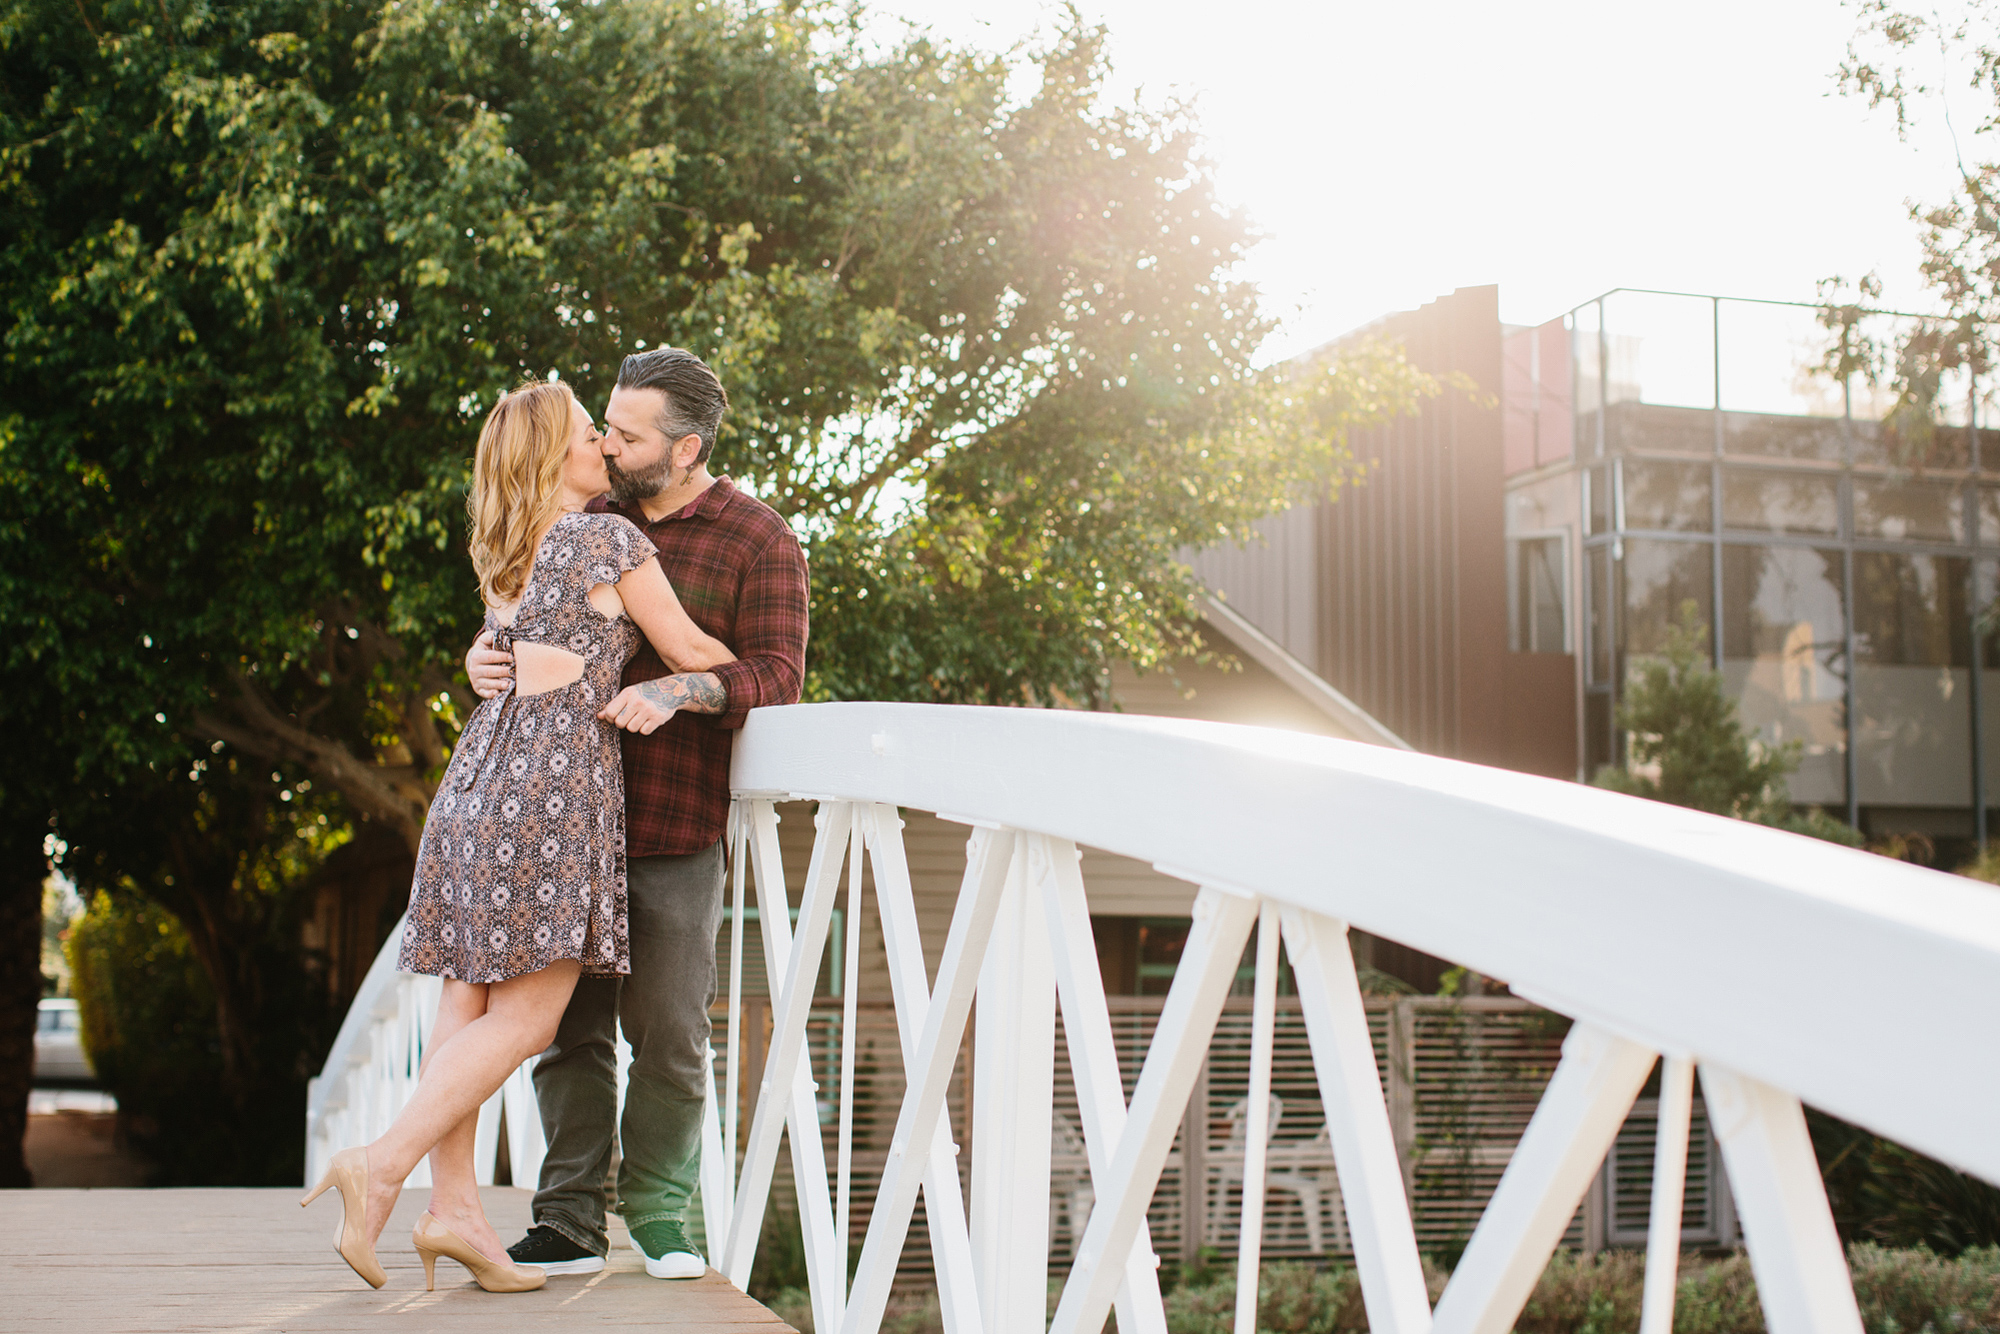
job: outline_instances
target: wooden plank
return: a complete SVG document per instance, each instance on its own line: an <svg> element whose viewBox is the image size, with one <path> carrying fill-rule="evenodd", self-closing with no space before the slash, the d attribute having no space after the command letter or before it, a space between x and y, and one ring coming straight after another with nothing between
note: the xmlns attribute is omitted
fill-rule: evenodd
<svg viewBox="0 0 2000 1334"><path fill-rule="evenodd" d="M340 1208L330 1196L301 1211L296 1189L210 1190L39 1190L8 1193L0 1215L0 1248L13 1259L6 1326L10 1330L92 1329L95 1334L180 1334L184 1331L380 1331L383 1316L396 1318L399 1328L445 1331L671 1327L682 1334L797 1334L774 1314L730 1285L715 1271L690 1282L652 1280L615 1219L608 1268L596 1275L554 1277L538 1292L502 1295L481 1292L457 1263L440 1260L438 1292L424 1292L422 1265L407 1239L429 1192L406 1189L378 1252L390 1279L384 1290L371 1290L334 1254L330 1243ZM518 1235L529 1223L532 1191L501 1187L481 1191L488 1215L504 1239Z"/></svg>

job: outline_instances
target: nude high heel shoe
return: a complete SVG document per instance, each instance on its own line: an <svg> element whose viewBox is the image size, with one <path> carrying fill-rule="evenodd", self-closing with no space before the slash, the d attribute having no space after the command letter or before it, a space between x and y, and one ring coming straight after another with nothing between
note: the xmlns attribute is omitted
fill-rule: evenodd
<svg viewBox="0 0 2000 1334"><path fill-rule="evenodd" d="M363 1241L368 1181L367 1152L365 1147L352 1147L335 1154L320 1182L301 1200L301 1208L309 1205L330 1187L338 1188L343 1204L343 1215L335 1235L335 1249L354 1271L374 1288L381 1289L386 1282L386 1273L376 1258L372 1246Z"/></svg>
<svg viewBox="0 0 2000 1334"><path fill-rule="evenodd" d="M441 1255L457 1261L469 1270L476 1283L485 1291L499 1293L532 1291L544 1286L547 1276L541 1268L491 1261L426 1211L419 1219L412 1236L413 1243L424 1262L428 1291L435 1291L434 1262Z"/></svg>

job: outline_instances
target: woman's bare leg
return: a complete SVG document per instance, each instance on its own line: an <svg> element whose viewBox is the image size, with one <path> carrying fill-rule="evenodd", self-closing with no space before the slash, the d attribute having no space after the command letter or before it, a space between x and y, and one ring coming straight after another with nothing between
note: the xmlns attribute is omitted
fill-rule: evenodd
<svg viewBox="0 0 2000 1334"><path fill-rule="evenodd" d="M368 1146L370 1178L368 1232L371 1242L380 1235L402 1182L420 1159L435 1148L445 1148L446 1164L433 1160L434 1175L442 1168L444 1175L433 1188L433 1212L441 1221L494 1260L506 1261L505 1250L483 1217L473 1179L471 1150L478 1109L520 1064L549 1046L580 972L579 962L565 959L535 973L477 987L447 982L446 999L440 1001L439 1026L443 1028L449 1003L459 1027L430 1048L416 1093L384 1135ZM461 1142L446 1147L448 1136Z"/></svg>
<svg viewBox="0 0 2000 1334"><path fill-rule="evenodd" d="M420 1083L429 1074L435 1055L455 1034L486 1012L488 984L471 984L447 978L442 980L442 988L430 1036L420 1067ZM376 1152L370 1148L371 1175L365 1231L372 1240L378 1238L401 1191L407 1171L393 1178L387 1177L379 1169ZM477 1110L461 1124L469 1124L476 1134ZM440 1167L433 1157L434 1183Z"/></svg>
<svg viewBox="0 0 2000 1334"><path fill-rule="evenodd" d="M429 1211L476 1248L497 1258L504 1249L480 1210L474 1158L479 1113L477 1107L446 1133L430 1151L432 1182ZM423 1062L427 1072L432 1055L468 1024L487 1013L489 984L466 984L446 978L433 1031L434 1041Z"/></svg>

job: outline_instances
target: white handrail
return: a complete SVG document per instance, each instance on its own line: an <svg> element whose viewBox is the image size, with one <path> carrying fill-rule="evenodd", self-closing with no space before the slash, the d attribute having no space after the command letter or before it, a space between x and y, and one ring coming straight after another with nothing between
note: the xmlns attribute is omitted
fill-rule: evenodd
<svg viewBox="0 0 2000 1334"><path fill-rule="evenodd" d="M1528 997L1651 1047L1728 1063L1844 1118L2000 1183L2000 1153L1991 1110L2000 1104L2000 1048L1965 1026L1987 1012L2000 977L2000 893L1976 882L1780 831L1569 783L1374 746L1264 728L1062 711L829 703L756 711L737 745L733 784L971 815L1149 861L1172 874L1317 911L1503 980Z"/></svg>

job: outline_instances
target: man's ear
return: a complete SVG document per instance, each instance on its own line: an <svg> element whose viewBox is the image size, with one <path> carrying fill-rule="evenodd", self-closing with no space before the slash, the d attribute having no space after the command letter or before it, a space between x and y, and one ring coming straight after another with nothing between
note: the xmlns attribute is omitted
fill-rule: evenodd
<svg viewBox="0 0 2000 1334"><path fill-rule="evenodd" d="M697 433L691 433L674 442L672 448L673 466L678 470L691 469L695 464L700 453L702 445L702 437Z"/></svg>

